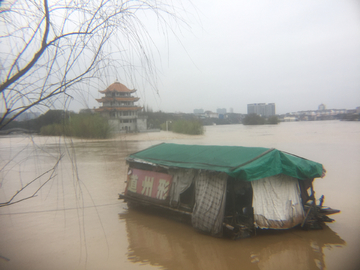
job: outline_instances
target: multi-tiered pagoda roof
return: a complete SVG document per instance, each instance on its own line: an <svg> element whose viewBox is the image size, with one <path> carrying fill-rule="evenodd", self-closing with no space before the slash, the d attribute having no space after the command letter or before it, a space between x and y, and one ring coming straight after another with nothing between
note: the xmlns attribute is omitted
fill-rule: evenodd
<svg viewBox="0 0 360 270"><path fill-rule="evenodd" d="M131 94L136 92L138 90L134 89L130 90L123 84L119 82L114 82L116 83L111 84L108 88L102 91L98 91L106 96L96 100L104 105L95 110L98 112L115 111L138 111L143 108L135 105L134 106L134 102L136 102L141 98L131 96Z"/></svg>

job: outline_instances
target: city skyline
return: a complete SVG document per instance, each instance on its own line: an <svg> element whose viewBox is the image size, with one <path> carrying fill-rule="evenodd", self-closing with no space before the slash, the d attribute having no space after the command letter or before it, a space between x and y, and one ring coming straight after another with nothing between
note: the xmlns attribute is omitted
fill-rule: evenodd
<svg viewBox="0 0 360 270"><path fill-rule="evenodd" d="M360 105L360 72L359 68L360 48L360 3L356 1L280 1L275 4L264 1L229 1L213 2L199 0L193 6L184 4L189 14L178 14L187 17L190 29L182 31L178 37L170 36L164 40L156 27L149 32L158 50L154 55L154 63L158 71L156 88L140 79L131 81L119 70L117 74L110 74L99 82L96 89L87 99L90 108L97 105L94 100L99 97L96 91L101 90L118 79L130 88L136 88L141 101L141 106L148 105L155 111L160 111L191 113L194 108L205 108L214 112L218 108L233 108L235 113L246 113L247 104L272 102L276 104L277 113L282 114L288 112L316 109L323 102L328 108L341 109L353 109Z"/></svg>
<svg viewBox="0 0 360 270"><path fill-rule="evenodd" d="M356 108L328 108L325 103L321 103L316 108L303 110L294 111L296 110L286 112L284 113L275 113L275 115L279 115L303 112L310 111L317 111L322 110L321 107L322 104L324 106L324 110L338 110L336 111L345 110L355 110L359 108L360 108L360 105L355 107ZM197 114L203 113L207 111L212 112L216 112L220 109L218 108L215 110L211 110L200 108L195 108L192 113ZM244 113L241 113L234 111L234 108L229 108L226 113L231 113L248 114L248 111ZM253 103L256 104L273 104L277 105L274 103ZM252 104L248 104L246 105L250 105ZM181 113L180 111L177 113Z"/></svg>

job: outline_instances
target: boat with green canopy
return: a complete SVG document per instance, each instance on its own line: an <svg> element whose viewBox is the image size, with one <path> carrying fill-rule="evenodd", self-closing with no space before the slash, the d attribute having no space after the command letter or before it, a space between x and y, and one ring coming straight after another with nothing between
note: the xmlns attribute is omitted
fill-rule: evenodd
<svg viewBox="0 0 360 270"><path fill-rule="evenodd" d="M326 172L322 164L285 152L272 148L232 146L204 145L191 145L163 143L129 155L126 160L129 165L127 183L125 192L119 196L130 204L157 207L190 216L192 227L215 236L220 236L230 231L233 238L240 238L249 236L258 229L287 229L298 226L305 228L321 228L321 223L333 221L326 215L340 211L323 207L324 196L317 205L312 183L315 178L324 177Z"/></svg>

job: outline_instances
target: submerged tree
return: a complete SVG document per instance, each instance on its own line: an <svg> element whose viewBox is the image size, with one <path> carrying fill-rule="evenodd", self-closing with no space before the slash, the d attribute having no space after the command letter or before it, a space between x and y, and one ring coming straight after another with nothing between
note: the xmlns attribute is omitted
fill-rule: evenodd
<svg viewBox="0 0 360 270"><path fill-rule="evenodd" d="M275 125L279 123L279 120L277 116L276 115L268 117L268 118L266 122L267 124L271 124Z"/></svg>
<svg viewBox="0 0 360 270"><path fill-rule="evenodd" d="M265 124L265 119L262 117L258 115L253 113L254 114L250 114L246 115L244 119L243 120L243 124L246 125L261 125Z"/></svg>
<svg viewBox="0 0 360 270"><path fill-rule="evenodd" d="M0 57L1 61L0 72L0 130L18 116L36 106L54 107L54 102L58 102L65 108L72 97L72 90L76 90L79 83L89 85L93 78L101 79L104 74L115 73L117 69L122 68L124 72L131 76L136 72L134 61L141 61L137 65L144 69L148 78L153 79L155 70L151 52L153 42L144 19L155 18L165 34L171 20L178 22L179 18L175 15L176 8L162 1L152 0L145 1L129 0L71 0L59 1L45 0L41 1L30 0L26 1L3 2L0 12Z"/></svg>
<svg viewBox="0 0 360 270"><path fill-rule="evenodd" d="M267 118L260 116L256 114L247 114L243 120L243 124L246 125L265 125L263 124L275 125L279 123L278 117L276 116L271 116Z"/></svg>

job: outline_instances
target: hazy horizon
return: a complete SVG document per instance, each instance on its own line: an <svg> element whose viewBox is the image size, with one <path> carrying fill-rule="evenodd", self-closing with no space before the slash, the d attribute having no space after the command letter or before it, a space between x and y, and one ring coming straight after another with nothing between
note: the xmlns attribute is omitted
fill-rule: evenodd
<svg viewBox="0 0 360 270"><path fill-rule="evenodd" d="M218 108L232 109L236 113L247 113L247 103L276 103L276 114L317 109L320 104L325 104L328 109L355 109L360 103L360 3L356 1L321 1L271 1L240 1L236 2L224 1L195 1L196 15L189 23L191 29L183 31L178 35L181 45L172 35L165 40L154 30L151 34L161 56L155 59L158 70L158 94L145 85L123 80L121 74L109 76L102 90L114 82L116 78L128 87L138 89L137 94L140 98L138 106L149 106L155 111L192 113L195 108L214 111ZM94 91L93 98L88 100L90 108L99 106L94 98L102 96Z"/></svg>
<svg viewBox="0 0 360 270"><path fill-rule="evenodd" d="M360 105L360 2L356 0L342 1L328 0L262 1L215 1L196 0L169 3L177 7L169 10L184 20L159 20L158 16L140 12L136 13L147 32L143 34L147 55L137 51L127 44L126 35L113 37L110 41L105 53L112 56L113 63L98 77L77 85L67 91L73 98L69 106L69 96L63 96L54 100L54 104L42 104L51 108L64 108L69 110L78 111L83 108L92 108L101 106L96 100L102 96L99 91L105 89L117 80L131 89L137 89L135 96L141 97L137 106L149 106L155 111L192 113L194 109L202 109L215 112L219 108L233 109L234 113L247 113L247 104L256 103L276 103L276 114L317 109L320 104L325 104L328 109L354 109ZM34 110L46 111L48 107L41 107ZM151 64L150 70L145 68L149 60Z"/></svg>

